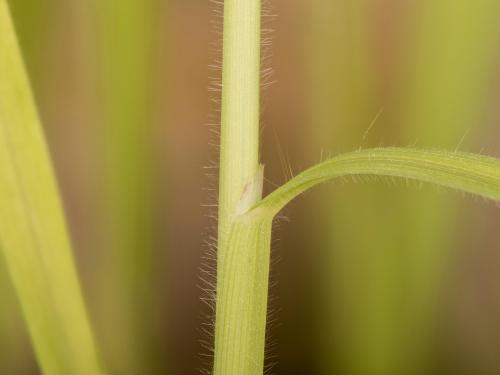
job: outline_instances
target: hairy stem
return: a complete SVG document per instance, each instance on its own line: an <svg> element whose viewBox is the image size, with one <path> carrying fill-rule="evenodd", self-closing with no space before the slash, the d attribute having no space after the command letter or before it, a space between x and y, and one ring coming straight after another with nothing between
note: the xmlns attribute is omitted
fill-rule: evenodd
<svg viewBox="0 0 500 375"><path fill-rule="evenodd" d="M220 157L218 246L217 267L218 271L215 340L214 373L219 375L226 374L248 374L244 370L248 360L255 361L255 368L262 367L263 356L255 357L253 351L247 345L240 346L243 333L227 333L226 329L233 326L240 317L239 310L231 309L230 301L226 299L226 280L235 275L236 270L246 268L246 261L244 257L235 258L228 240L236 211L243 208L238 206L244 190L252 190L250 194L246 194L245 204L250 208L261 196L261 184L251 184L252 179L259 173L259 107L260 75L260 0L226 0L224 6L223 61ZM240 280L242 289L251 288L244 278ZM238 350L241 356L236 356L234 350Z"/></svg>
<svg viewBox="0 0 500 375"><path fill-rule="evenodd" d="M259 164L259 126L260 54L260 0L229 0L224 2L223 70L223 85L222 100L220 154L219 207L219 254L223 255L223 248L236 207L246 185L257 172Z"/></svg>

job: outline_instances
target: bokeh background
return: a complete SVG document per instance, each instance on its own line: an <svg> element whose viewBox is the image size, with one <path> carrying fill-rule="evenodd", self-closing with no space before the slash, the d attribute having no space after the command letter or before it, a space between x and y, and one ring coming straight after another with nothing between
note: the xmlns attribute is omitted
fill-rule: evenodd
<svg viewBox="0 0 500 375"><path fill-rule="evenodd" d="M203 301L203 271L215 235L214 220L217 151L218 95L214 89L220 81L220 4L206 0L9 0L60 183L85 296L104 359L111 374L195 374L210 368L211 312ZM500 374L500 209L495 203L414 183L379 178L341 181L315 190L285 209L274 236L271 309L269 372L277 374L332 374L365 375L430 374ZM500 157L500 2L496 0L274 0L265 2L265 27L274 30L273 40L264 53L266 80L262 103L262 159L266 166L266 191L270 191L297 172L331 155L362 147L399 145L469 151ZM0 302L0 374L37 374L38 370L15 296L2 264Z"/></svg>

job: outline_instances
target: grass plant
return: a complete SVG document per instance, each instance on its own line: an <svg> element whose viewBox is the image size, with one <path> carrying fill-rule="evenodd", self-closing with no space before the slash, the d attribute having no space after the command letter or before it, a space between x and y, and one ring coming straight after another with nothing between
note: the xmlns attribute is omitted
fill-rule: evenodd
<svg viewBox="0 0 500 375"><path fill-rule="evenodd" d="M271 238L273 221L282 208L295 198L317 185L339 179L348 180L366 176L379 176L405 180L413 180L456 190L500 202L500 159L463 152L390 147L361 149L343 153L309 168L262 198L264 167L259 161L261 48L261 0L225 0L224 5L222 95L215 342L213 372L217 375L260 375L264 369ZM0 247L17 294L41 369L46 374L104 374L82 296L61 201L49 154L9 12L6 0L0 0L0 153ZM119 371L134 373L155 373L154 366L147 362L152 349L149 344L144 311L149 309L150 254L142 250L150 248L150 205L145 198L149 192L147 132L142 126L146 121L147 81L143 75L148 69L147 51L151 41L151 8L138 0L99 2L103 33L102 70L105 76L106 160L110 221L110 246L118 282L118 304L111 308L123 310L119 327L125 330L123 342L114 341L125 348Z"/></svg>
<svg viewBox="0 0 500 375"><path fill-rule="evenodd" d="M343 154L306 170L261 200L264 167L259 166L258 153L259 76L260 48L260 0L245 1L229 0L224 2L223 75L219 209L219 232L218 249L214 371L215 375L236 374L258 374L263 372L264 363L271 229L274 217L288 202L315 185L340 177L370 175L395 177L416 180L460 190L500 201L500 159L452 151L436 151L405 148L389 148L369 149Z"/></svg>

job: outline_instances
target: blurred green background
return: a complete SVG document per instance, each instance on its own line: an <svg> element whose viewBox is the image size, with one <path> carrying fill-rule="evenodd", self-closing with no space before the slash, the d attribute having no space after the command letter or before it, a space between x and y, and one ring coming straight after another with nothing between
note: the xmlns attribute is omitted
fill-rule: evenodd
<svg viewBox="0 0 500 375"><path fill-rule="evenodd" d="M218 122L218 96L212 89L219 80L221 7L206 0L9 0L58 175L87 303L105 361L112 374L195 374L210 367L209 337L211 310L203 304L200 275L215 232L211 206L216 203L211 166L218 158L210 125ZM286 209L275 234L271 308L276 322L269 327L271 372L278 374L396 375L403 374L500 374L500 209L493 203L424 186L387 179L367 179L353 183L350 179L317 189ZM500 2L496 0L266 0L266 26L274 30L272 45L265 50L264 68L273 68L272 84L263 91L262 132L262 157L267 173L267 191L324 157L362 147L395 145L455 149L500 156ZM38 374L37 368L14 294L2 264L0 302L0 374Z"/></svg>

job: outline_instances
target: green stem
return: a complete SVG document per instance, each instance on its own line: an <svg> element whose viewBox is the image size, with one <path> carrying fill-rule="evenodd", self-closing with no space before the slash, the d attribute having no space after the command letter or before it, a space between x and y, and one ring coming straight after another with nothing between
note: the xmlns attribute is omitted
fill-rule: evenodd
<svg viewBox="0 0 500 375"><path fill-rule="evenodd" d="M254 370L263 367L262 349L242 344L247 341L243 332L227 332L226 327L237 327L241 318L240 311L231 307L234 300L226 299L226 281L232 278L238 269L243 269L246 265L245 257L234 258L228 243L229 232L238 209L245 209L237 206L245 190L252 192L246 196L245 203L249 208L261 197L261 183L249 187L255 176L259 174L259 160L260 42L260 26L261 7L260 0L226 0L224 5L223 66L223 82L221 124L220 176L219 185L218 272L215 338L215 354L214 373L219 375L226 374L248 374L248 361L252 361ZM241 278L242 291L254 286L246 284L247 279Z"/></svg>
<svg viewBox="0 0 500 375"><path fill-rule="evenodd" d="M0 228L0 244L5 257L9 273L19 298L41 368L45 374L99 374L103 372L100 366L92 333L82 298L63 212L49 155L20 52L6 1L0 0L0 122Z"/></svg>
<svg viewBox="0 0 500 375"><path fill-rule="evenodd" d="M219 198L219 254L221 254L234 212L245 186L257 172L259 163L259 126L260 56L260 0L229 0L224 2L223 70L223 82L221 124L221 136Z"/></svg>

